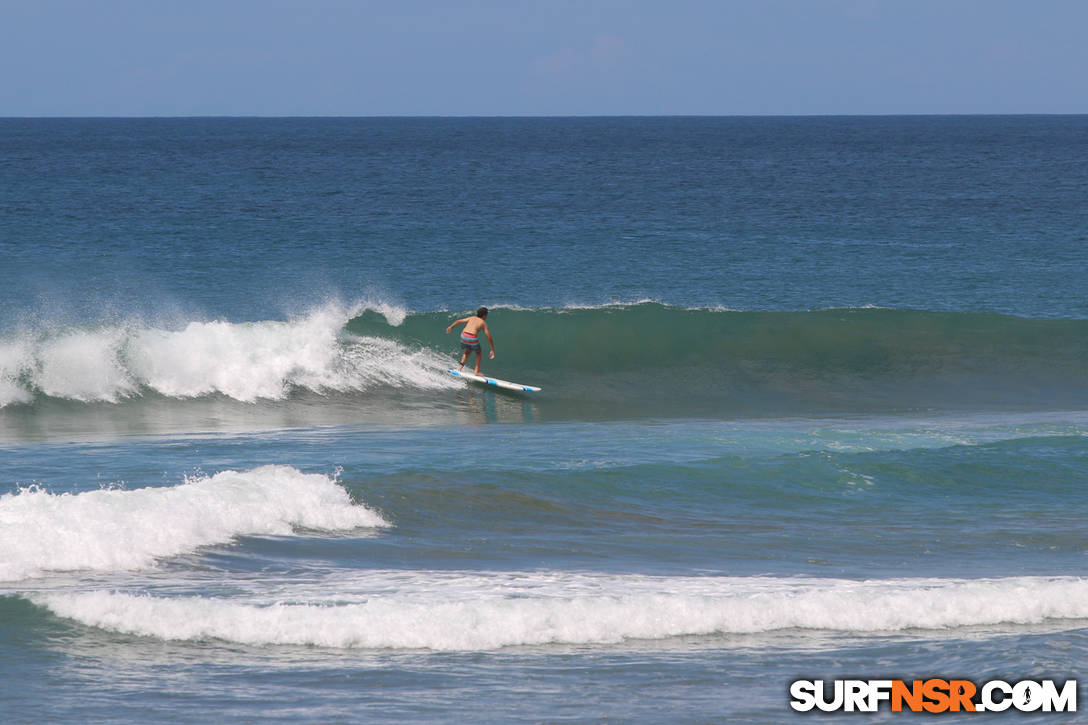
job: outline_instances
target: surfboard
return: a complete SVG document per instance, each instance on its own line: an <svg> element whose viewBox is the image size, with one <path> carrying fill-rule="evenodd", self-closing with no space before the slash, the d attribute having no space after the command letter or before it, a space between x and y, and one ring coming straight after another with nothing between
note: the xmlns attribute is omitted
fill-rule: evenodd
<svg viewBox="0 0 1088 725"><path fill-rule="evenodd" d="M449 373L454 376L466 379L475 382L505 389L526 392L537 392L542 388L478 375L465 371L459 371L455 369L449 369Z"/></svg>

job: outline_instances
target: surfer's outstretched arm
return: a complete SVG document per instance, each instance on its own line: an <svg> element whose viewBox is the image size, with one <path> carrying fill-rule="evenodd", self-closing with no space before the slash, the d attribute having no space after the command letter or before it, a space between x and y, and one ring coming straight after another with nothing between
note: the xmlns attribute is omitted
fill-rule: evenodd
<svg viewBox="0 0 1088 725"><path fill-rule="evenodd" d="M450 324L446 329L446 333L451 332L456 325L466 324L471 318L466 317L458 320ZM490 335L489 338L490 341Z"/></svg>

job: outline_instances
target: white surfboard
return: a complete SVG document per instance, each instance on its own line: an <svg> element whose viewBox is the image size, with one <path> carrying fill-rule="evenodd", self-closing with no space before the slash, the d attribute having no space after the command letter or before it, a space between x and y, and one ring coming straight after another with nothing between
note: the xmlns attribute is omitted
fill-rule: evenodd
<svg viewBox="0 0 1088 725"><path fill-rule="evenodd" d="M467 371L461 371L454 369L448 369L452 375L476 382L505 389L526 392L536 392L541 390L541 388L478 375Z"/></svg>

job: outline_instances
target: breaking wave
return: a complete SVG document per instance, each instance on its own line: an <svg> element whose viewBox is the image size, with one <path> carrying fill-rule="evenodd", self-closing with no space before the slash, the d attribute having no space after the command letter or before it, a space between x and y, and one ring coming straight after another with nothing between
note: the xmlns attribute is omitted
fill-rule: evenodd
<svg viewBox="0 0 1088 725"><path fill-rule="evenodd" d="M429 350L407 348L390 338L346 335L342 328L360 309L329 304L295 320L258 322L192 321L179 329L166 329L134 323L37 330L0 339L0 406L29 403L42 396L82 402L117 402L151 393L172 398L193 398L218 395L245 402L282 399L298 388L324 394L364 390L378 386L436 388L450 384L442 374L445 361ZM384 318L396 324L404 312L383 308Z"/></svg>
<svg viewBox="0 0 1088 725"><path fill-rule="evenodd" d="M493 376L543 386L546 392L537 398L544 413L561 418L624 415L700 416L710 414L863 412L911 409L998 409L1009 406L1067 410L1088 407L1088 320L1028 319L987 313L931 312L869 308L791 312L677 308L652 302L544 309L495 308L490 318L498 356L483 367ZM413 396L411 405L426 405L427 393L464 388L444 373L459 352L456 335L443 333L458 312L409 312L386 305L329 305L288 321L191 321L177 329L131 324L42 329L0 337L0 407L33 406L42 400L116 404L151 396L177 401L213 397L248 403L287 400L300 392L326 399L379 397L395 406L398 394Z"/></svg>
<svg viewBox="0 0 1088 725"><path fill-rule="evenodd" d="M274 600L262 602L195 596L166 597L104 591L34 594L28 598L59 616L112 631L171 640L218 640L255 645L311 645L327 647L450 650L487 650L517 645L600 644L679 637L764 633L788 629L859 633L954 629L992 625L1055 623L1067 619L1066 627L1081 627L1088 616L1088 580L1077 578L1022 577L998 579L907 579L856 581L825 579L612 576L555 572L489 574L453 572L372 572L365 576L370 585L354 592L349 581L328 582L331 594L277 591Z"/></svg>
<svg viewBox="0 0 1088 725"><path fill-rule="evenodd" d="M0 497L0 581L16 581L56 571L112 571L148 568L161 558L179 555L203 546L226 543L242 535L290 535L296 527L326 530L338 530L389 525L378 513L352 502L346 490L330 477L319 474L306 474L287 466L266 466L247 471L228 471L187 479L180 485L129 490L113 489L57 495L34 487Z"/></svg>

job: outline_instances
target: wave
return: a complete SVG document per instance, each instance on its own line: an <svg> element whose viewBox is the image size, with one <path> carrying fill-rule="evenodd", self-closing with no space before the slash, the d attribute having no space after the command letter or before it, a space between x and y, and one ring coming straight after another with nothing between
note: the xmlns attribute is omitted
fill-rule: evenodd
<svg viewBox="0 0 1088 725"><path fill-rule="evenodd" d="M519 369L547 369L608 374L633 370L670 370L689 366L734 369L759 378L771 369L812 376L910 376L937 370L993 371L1018 369L1023 366L1074 367L1088 354L1088 320L1028 319L987 313L931 312L877 308L840 309L794 312L681 308L650 302L630 304L531 310L515 308L496 310L489 319L505 363ZM349 322L348 330L419 344L437 350L453 348L443 330L454 316L446 313L411 314L394 327L378 314L366 311Z"/></svg>
<svg viewBox="0 0 1088 725"><path fill-rule="evenodd" d="M387 522L373 510L352 503L346 490L331 478L318 474L306 474L287 466L266 466L247 471L222 471L214 475L189 478L177 486L129 490L115 489L56 495L34 487L0 497L0 581L17 581L56 571L117 571L150 567L159 559L189 552L203 546L226 543L242 535L289 535L296 527L327 530L388 526Z"/></svg>
<svg viewBox="0 0 1088 725"><path fill-rule="evenodd" d="M231 322L221 320L188 322L182 329L167 329L133 323L50 329L19 333L0 341L0 406L32 402L40 396L83 402L116 402L152 393L175 399L220 395L243 402L285 399L295 388L324 393L364 390L376 386L441 387L450 383L439 374L445 361L425 350L408 350L388 338L344 337L341 329L360 309L331 304L289 321ZM383 318L396 322L404 312L382 306Z"/></svg>
<svg viewBox="0 0 1088 725"><path fill-rule="evenodd" d="M989 313L935 312L873 308L794 312L677 308L650 301L631 304L532 310L499 308L488 318L495 335L502 377L539 383L547 389L564 388L569 400L603 404L642 399L668 414L699 413L716 410L793 412L919 408L1019 406L1072 408L1088 405L1088 320L1021 318ZM451 351L457 344L442 332L455 315L444 313L410 314L395 328L377 314L366 312L350 321L346 329L436 351Z"/></svg>
<svg viewBox="0 0 1088 725"><path fill-rule="evenodd" d="M498 356L483 367L495 376L544 386L546 394L537 398L553 416L632 415L695 416L720 413L808 413L916 409L1029 407L1037 409L1078 409L1088 404L1088 320L1020 318L987 313L931 312L874 308L786 312L678 308L651 302L633 304L541 309L496 308L490 318ZM290 321L190 321L178 330L132 324L43 329L0 338L0 407L29 406L51 399L80 403L122 403L151 396L183 400L217 397L246 403L287 400L304 392L324 399L411 396L413 405L436 391L464 389L444 373L458 353L456 335L443 333L457 313L415 313L382 304L327 305Z"/></svg>
<svg viewBox="0 0 1088 725"><path fill-rule="evenodd" d="M1036 577L988 579L907 579L854 581L827 579L611 576L555 572L506 573L410 572L373 572L366 575L367 586L353 593L350 581L331 581L337 599L290 600L291 591L279 591L273 603L195 596L162 597L119 592L43 593L28 595L31 600L59 616L112 631L171 640L217 640L254 645L308 645L328 647L451 650L489 650L508 646L558 644L575 645L682 637L763 633L785 630L809 630L856 633L883 633L913 630L947 630L994 625L1060 623L1079 629L1088 617L1088 579Z"/></svg>

